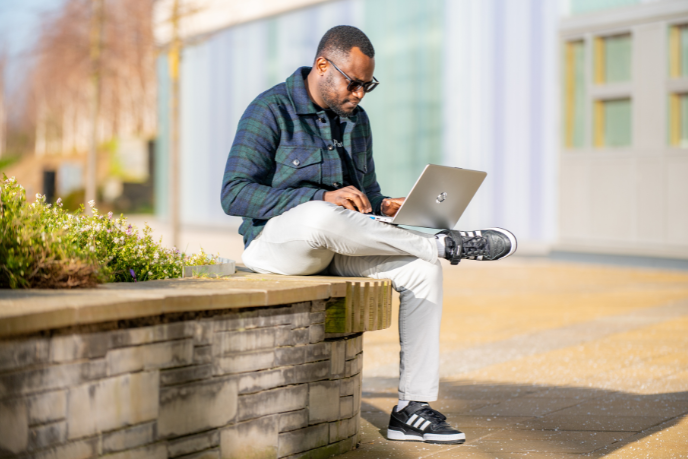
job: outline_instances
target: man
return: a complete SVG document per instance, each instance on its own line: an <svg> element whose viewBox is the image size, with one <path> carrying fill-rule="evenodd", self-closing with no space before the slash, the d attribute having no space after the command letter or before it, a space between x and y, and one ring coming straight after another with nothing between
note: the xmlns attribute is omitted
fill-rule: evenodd
<svg viewBox="0 0 688 459"><path fill-rule="evenodd" d="M244 264L256 272L295 275L323 273L340 276L360 276L391 279L400 296L399 330L401 343L399 401L392 411L388 433L389 439L449 443L464 443L464 434L450 427L442 414L430 408L429 402L437 400L439 381L439 336L442 307L442 271L439 258L445 258L456 264L462 258L494 260L513 254L517 242L510 232L500 229L466 232L445 230L435 235L416 233L373 220L365 214L394 216L405 198L384 197L376 180L370 124L365 111L358 105L365 95L379 84L374 75L374 50L366 34L351 26L336 26L324 35L318 47L313 67L300 67L287 80L258 96L249 106L242 117L228 158L222 186L222 207L227 214L245 217L240 229L245 241Z"/></svg>

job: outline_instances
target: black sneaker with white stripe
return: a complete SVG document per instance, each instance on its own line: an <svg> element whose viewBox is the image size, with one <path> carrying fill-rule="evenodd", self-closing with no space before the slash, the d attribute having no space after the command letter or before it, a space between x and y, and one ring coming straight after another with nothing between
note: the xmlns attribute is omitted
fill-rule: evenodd
<svg viewBox="0 0 688 459"><path fill-rule="evenodd" d="M445 230L436 234L441 235L446 235L445 242L445 257L450 261L452 265L458 264L461 259L466 259L482 261L491 261L505 258L513 254L517 248L517 243L515 235L509 231L501 228L491 228L483 230L469 231Z"/></svg>
<svg viewBox="0 0 688 459"><path fill-rule="evenodd" d="M416 441L429 443L452 444L461 444L465 442L465 434L453 428L445 422L446 417L439 412L430 408L429 403L412 401L402 410L396 412L396 406L392 409L387 435L389 440Z"/></svg>

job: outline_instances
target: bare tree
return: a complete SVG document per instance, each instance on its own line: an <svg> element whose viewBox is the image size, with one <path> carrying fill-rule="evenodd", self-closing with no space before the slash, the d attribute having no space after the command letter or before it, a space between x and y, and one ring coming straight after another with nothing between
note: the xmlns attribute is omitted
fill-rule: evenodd
<svg viewBox="0 0 688 459"><path fill-rule="evenodd" d="M102 45L98 60L100 94L95 126L97 130L95 135L96 143L101 143L120 136L151 136L155 129L155 48L152 33L152 0L67 0L59 12L45 19L36 49L36 60L30 81L32 92L31 109L36 127L36 154L59 154L82 153L88 151L91 120L94 116L93 101L87 89L94 81L92 26L97 9L91 8L91 3L97 1L103 3Z"/></svg>

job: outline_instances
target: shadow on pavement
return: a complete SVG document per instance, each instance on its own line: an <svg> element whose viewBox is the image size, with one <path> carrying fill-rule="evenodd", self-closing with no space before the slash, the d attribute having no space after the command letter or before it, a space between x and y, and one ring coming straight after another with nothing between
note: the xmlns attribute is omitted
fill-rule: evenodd
<svg viewBox="0 0 688 459"><path fill-rule="evenodd" d="M393 442L386 440L385 435L390 412L397 400L396 387L390 386L391 378L364 378L362 406L362 439L360 448L343 457L378 458L404 458L485 457L510 458L535 453L548 454L552 457L584 455L588 457L603 457L622 447L676 425L688 412L688 391L670 393L642 395L594 388L520 384L488 384L462 380L441 382L440 400L430 405L446 415L449 423L466 433L467 441L464 445L433 445L411 442Z"/></svg>

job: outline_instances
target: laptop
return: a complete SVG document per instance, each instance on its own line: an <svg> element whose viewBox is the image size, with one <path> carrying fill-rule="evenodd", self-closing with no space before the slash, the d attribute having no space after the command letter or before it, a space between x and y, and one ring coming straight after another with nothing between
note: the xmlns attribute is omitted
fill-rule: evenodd
<svg viewBox="0 0 688 459"><path fill-rule="evenodd" d="M429 164L425 168L418 179L404 202L394 217L378 216L369 216L375 220L396 225L402 225L440 229L451 229L455 226L487 175L486 172Z"/></svg>

